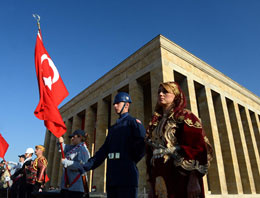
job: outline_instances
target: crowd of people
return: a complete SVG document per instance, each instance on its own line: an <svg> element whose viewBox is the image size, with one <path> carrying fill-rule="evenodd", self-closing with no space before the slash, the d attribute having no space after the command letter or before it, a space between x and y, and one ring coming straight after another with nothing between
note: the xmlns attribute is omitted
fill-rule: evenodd
<svg viewBox="0 0 260 198"><path fill-rule="evenodd" d="M48 164L46 159L43 154L45 150L44 146L40 145L36 145L35 149L31 148L26 148L25 154L19 155L19 163L12 162L8 162L2 161L1 164L1 173L2 171L1 180L1 188L9 188L9 194L11 198L28 198L32 197L32 192L40 192L44 189L45 183L49 180L46 173L47 164ZM35 159L33 159L33 154L37 155Z"/></svg>
<svg viewBox="0 0 260 198"><path fill-rule="evenodd" d="M210 162L212 158L212 149L203 129L200 120L190 111L186 109L186 100L184 95L178 84L174 82L166 82L160 84L158 90L158 98L152 118L146 131L141 121L133 117L129 114L130 106L132 102L130 95L124 92L119 92L115 97L113 103L115 111L119 116L115 124L110 127L106 138L103 144L92 158L90 155L86 143L86 133L82 130L76 130L69 136L71 139L71 144L64 144L63 137L58 138L58 144L61 152L64 152L61 162L63 166L63 173L60 186L60 193L61 197L69 198L70 197L76 198L89 197L86 171L92 170L98 167L107 159L107 167L106 186L108 198L137 198L139 174L137 164L145 155L147 169L148 181L150 185L149 197L154 198L205 198L202 177L207 173ZM11 197L31 197L31 192L41 192L48 179L46 172L47 164L47 160L43 155L45 148L39 144L35 149L28 148L24 155L19 155L19 162L12 167L14 173L9 178L7 169L12 162L3 162L0 166L2 187L10 187ZM35 152L37 158L32 161L32 156Z"/></svg>

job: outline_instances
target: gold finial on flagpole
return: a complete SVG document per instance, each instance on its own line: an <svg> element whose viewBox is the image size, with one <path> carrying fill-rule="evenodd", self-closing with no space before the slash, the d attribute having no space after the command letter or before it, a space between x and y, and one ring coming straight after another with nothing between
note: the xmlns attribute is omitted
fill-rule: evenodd
<svg viewBox="0 0 260 198"><path fill-rule="evenodd" d="M33 14L33 16L37 22L38 28L40 31L40 16L37 14Z"/></svg>

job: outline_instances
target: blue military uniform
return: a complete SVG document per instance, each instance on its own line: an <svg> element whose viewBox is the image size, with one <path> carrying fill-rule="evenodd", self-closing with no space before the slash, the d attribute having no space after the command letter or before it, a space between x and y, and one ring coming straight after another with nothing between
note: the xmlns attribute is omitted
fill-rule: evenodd
<svg viewBox="0 0 260 198"><path fill-rule="evenodd" d="M82 165L86 163L88 160L90 156L89 152L84 142L82 142L76 145L65 145L63 142L64 153L66 157L62 162L64 166L63 173L61 180L61 197L65 198L70 197L76 198L77 197L83 197L83 196L85 188L82 176L86 176L86 172L85 174L82 170ZM71 138L75 136L80 136L84 137L86 133L82 130L76 130L68 137Z"/></svg>
<svg viewBox="0 0 260 198"><path fill-rule="evenodd" d="M113 197L113 198L120 197L137 197L137 191L139 174L136 165L142 158L145 152L145 142L144 144L145 131L144 127L140 121L136 119L129 115L129 113L125 113L120 115L120 117L113 126L110 127L105 142L92 158L91 157L85 165L84 164L84 169L87 171L91 169L94 169L103 163L103 162L107 157L107 188L108 198Z"/></svg>
<svg viewBox="0 0 260 198"><path fill-rule="evenodd" d="M68 168L67 169L67 173L70 184L81 172L79 171L80 169L80 164L82 164L86 163L90 156L89 152L85 144L83 142L77 145L67 145L63 144L64 152L66 157L64 162L64 167ZM77 179L75 183L68 188L65 185L65 171L63 171L63 174L61 180L61 189L78 192L84 192L84 188L82 179L81 178Z"/></svg>

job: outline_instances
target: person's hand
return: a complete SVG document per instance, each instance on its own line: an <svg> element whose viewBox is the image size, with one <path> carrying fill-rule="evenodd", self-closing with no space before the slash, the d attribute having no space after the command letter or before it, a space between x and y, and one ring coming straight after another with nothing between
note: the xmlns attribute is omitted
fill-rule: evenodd
<svg viewBox="0 0 260 198"><path fill-rule="evenodd" d="M6 176L8 177L5 177L5 182L9 182L11 180L10 177Z"/></svg>
<svg viewBox="0 0 260 198"><path fill-rule="evenodd" d="M61 162L64 166L66 162L66 158L62 158L61 161Z"/></svg>
<svg viewBox="0 0 260 198"><path fill-rule="evenodd" d="M63 143L64 141L63 137L59 137L58 141L59 139L59 143Z"/></svg>
<svg viewBox="0 0 260 198"><path fill-rule="evenodd" d="M81 173L79 174L83 174L87 171L85 171L83 165L79 165L81 166L78 168L78 171Z"/></svg>
<svg viewBox="0 0 260 198"><path fill-rule="evenodd" d="M198 177L195 171L192 171L189 176L189 179L187 187L187 192L188 198L199 198L201 194L201 188L200 186Z"/></svg>
<svg viewBox="0 0 260 198"><path fill-rule="evenodd" d="M86 172L91 170L91 168L90 168L88 163L87 163L83 165L83 168Z"/></svg>
<svg viewBox="0 0 260 198"><path fill-rule="evenodd" d="M172 147L170 148L164 148L154 149L153 154L154 158L164 157L162 156L166 155L171 155L169 156L173 155L176 150L176 147Z"/></svg>

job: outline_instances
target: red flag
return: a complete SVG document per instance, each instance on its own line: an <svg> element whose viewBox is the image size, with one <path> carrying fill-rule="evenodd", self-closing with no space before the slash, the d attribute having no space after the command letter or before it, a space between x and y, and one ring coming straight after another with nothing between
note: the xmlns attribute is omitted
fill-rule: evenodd
<svg viewBox="0 0 260 198"><path fill-rule="evenodd" d="M0 133L0 157L3 158L4 158L6 152L9 146L9 145L6 141L2 136Z"/></svg>
<svg viewBox="0 0 260 198"><path fill-rule="evenodd" d="M34 113L36 117L44 121L45 126L57 137L62 136L66 131L66 125L65 125L58 109L58 105L61 103L64 98L68 96L68 92L62 80L56 67L50 57L42 42L42 38L40 30L39 30L36 41L35 54L35 63L36 71L38 82L40 96L40 100L38 105L36 108Z"/></svg>

